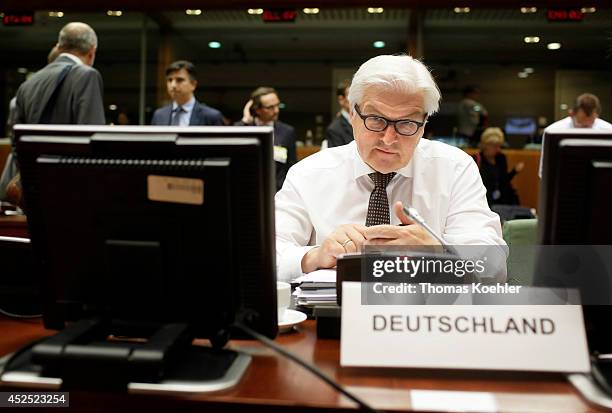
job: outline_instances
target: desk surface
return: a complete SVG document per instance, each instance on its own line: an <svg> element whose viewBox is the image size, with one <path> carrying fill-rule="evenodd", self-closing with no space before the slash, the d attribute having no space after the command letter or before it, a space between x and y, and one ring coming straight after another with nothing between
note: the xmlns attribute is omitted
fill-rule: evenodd
<svg viewBox="0 0 612 413"><path fill-rule="evenodd" d="M27 224L27 219L25 215L17 215L15 216L0 216L0 236L16 237L29 238L29 234Z"/></svg>
<svg viewBox="0 0 612 413"><path fill-rule="evenodd" d="M568 382L560 375L523 374L484 372L454 372L450 371L369 369L341 368L339 364L339 340L316 340L315 321L307 321L299 327L299 331L279 336L276 341L288 350L317 365L323 372L332 377L377 408L392 411L410 411L410 390L467 391L490 392L496 400L500 411L558 412L581 412L594 411L578 395ZM270 412L293 411L338 411L355 409L355 405L299 366L277 355L258 343L247 341L232 341L231 347L253 354L253 361L243 379L234 389L213 395L157 396L147 396L101 393L71 392L70 397L71 410L102 411L130 411L179 407L193 411L207 408L216 411L263 411ZM0 355L4 355L35 339L52 333L43 329L39 320L18 321L0 317Z"/></svg>

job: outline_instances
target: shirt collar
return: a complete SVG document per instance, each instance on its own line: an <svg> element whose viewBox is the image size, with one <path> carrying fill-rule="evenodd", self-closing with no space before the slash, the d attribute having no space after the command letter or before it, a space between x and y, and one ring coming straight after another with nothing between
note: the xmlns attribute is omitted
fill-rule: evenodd
<svg viewBox="0 0 612 413"><path fill-rule="evenodd" d="M355 140L348 145L352 145L353 158L354 162L354 179L358 179L362 176L367 175L376 171L365 162L360 155ZM414 176L414 169L415 159L424 156L421 148L420 141L415 150L412 159L408 163L408 164L394 172L404 177L409 178Z"/></svg>
<svg viewBox="0 0 612 413"><path fill-rule="evenodd" d="M80 58L73 54L65 52L63 52L57 57L66 57L71 59L72 60L77 64L84 64Z"/></svg>
<svg viewBox="0 0 612 413"><path fill-rule="evenodd" d="M348 111L347 111L343 109L341 111L341 116L344 117L345 120L350 123L350 119Z"/></svg>
<svg viewBox="0 0 612 413"><path fill-rule="evenodd" d="M183 110L187 112L193 111L192 110L195 104L195 97L192 96L192 97L189 101L182 105ZM173 102L172 107L173 112L178 106L179 105L175 102Z"/></svg>
<svg viewBox="0 0 612 413"><path fill-rule="evenodd" d="M260 126L274 126L274 121L264 122L262 121L257 117L254 118L255 124L255 125Z"/></svg>

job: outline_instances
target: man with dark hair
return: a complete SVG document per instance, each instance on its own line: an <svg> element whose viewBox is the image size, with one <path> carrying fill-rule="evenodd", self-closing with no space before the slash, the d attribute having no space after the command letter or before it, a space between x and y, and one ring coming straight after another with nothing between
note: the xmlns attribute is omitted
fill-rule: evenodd
<svg viewBox="0 0 612 413"><path fill-rule="evenodd" d="M353 130L350 121L349 115L350 109L350 105L347 97L349 92L350 80L346 79L338 85L336 92L337 97L341 110L336 117L330 124L326 130L325 135L328 147L333 147L345 145L353 141Z"/></svg>
<svg viewBox="0 0 612 413"><path fill-rule="evenodd" d="M577 97L572 108L568 110L568 116L549 125L544 131L542 146L544 149L544 140L547 133L550 133L577 128L585 128L597 130L608 130L612 131L612 124L600 118L601 106L599 99L596 95L589 93L584 93ZM542 177L542 169L544 150L542 150L538 175Z"/></svg>
<svg viewBox="0 0 612 413"><path fill-rule="evenodd" d="M292 165L296 163L296 144L295 129L291 126L278 120L280 108L280 101L276 90L270 87L259 87L252 92L250 101L245 106L242 120L234 124L237 125L257 125L255 126L268 125L274 127L274 158L276 162L277 190L280 190L284 182L287 172Z"/></svg>
<svg viewBox="0 0 612 413"><path fill-rule="evenodd" d="M168 125L183 126L206 125L224 125L223 116L220 111L197 101L194 96L194 92L198 84L195 67L191 62L183 60L172 62L166 69L166 81L168 94L172 100L171 104L156 110L151 121L151 125Z"/></svg>
<svg viewBox="0 0 612 413"><path fill-rule="evenodd" d="M93 29L86 24L78 22L71 22L62 28L59 34L56 52L51 51L49 59L60 53L54 60L21 85L16 95L16 108L17 112L16 123L47 124L104 124L105 120L102 96L103 92L102 76L93 66L97 48L97 36Z"/></svg>

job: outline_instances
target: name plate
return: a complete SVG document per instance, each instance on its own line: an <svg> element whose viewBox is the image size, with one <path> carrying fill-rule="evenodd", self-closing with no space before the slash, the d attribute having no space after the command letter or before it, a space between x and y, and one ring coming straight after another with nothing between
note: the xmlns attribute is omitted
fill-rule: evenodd
<svg viewBox="0 0 612 413"><path fill-rule="evenodd" d="M581 306L573 305L361 305L361 283L343 282L343 291L340 364L344 366L361 367L390 367L503 370L554 372L590 372L589 356Z"/></svg>

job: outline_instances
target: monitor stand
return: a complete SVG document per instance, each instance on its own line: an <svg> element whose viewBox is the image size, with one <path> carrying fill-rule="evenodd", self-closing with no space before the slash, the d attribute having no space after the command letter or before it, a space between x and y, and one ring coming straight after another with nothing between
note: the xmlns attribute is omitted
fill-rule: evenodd
<svg viewBox="0 0 612 413"><path fill-rule="evenodd" d="M146 340L140 339L108 338L106 324L96 320L81 320L53 336L31 345L0 361L1 374L0 379L2 383L31 388L73 390L109 390L120 391L126 389L131 393L156 393L179 392L198 393L224 390L235 386L240 380L251 361L251 356L230 350L194 345L186 324L168 324L160 326Z"/></svg>

